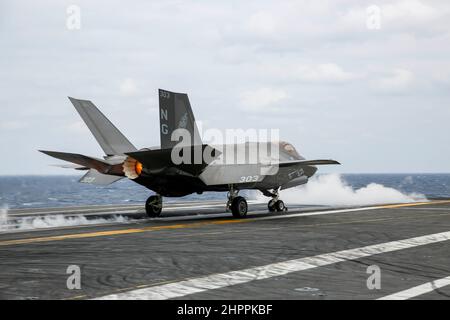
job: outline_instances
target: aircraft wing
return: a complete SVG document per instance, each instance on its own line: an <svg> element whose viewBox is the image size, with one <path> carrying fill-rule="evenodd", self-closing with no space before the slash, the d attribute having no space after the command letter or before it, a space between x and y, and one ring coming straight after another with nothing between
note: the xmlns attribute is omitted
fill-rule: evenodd
<svg viewBox="0 0 450 320"><path fill-rule="evenodd" d="M338 165L342 164L335 160L327 159L319 159L317 160L299 160L285 161L277 163L280 167L287 167L297 165L311 166L316 165Z"/></svg>

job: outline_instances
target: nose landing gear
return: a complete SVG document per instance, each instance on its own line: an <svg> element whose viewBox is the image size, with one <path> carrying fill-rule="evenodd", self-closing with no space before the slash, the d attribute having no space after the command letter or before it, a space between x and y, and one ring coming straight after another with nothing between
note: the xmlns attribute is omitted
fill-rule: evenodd
<svg viewBox="0 0 450 320"><path fill-rule="evenodd" d="M263 191L263 194L272 198L268 203L268 208L269 212L273 212L278 211L276 212L288 211L288 209L285 205L283 201L279 199L279 189L275 189L271 192L267 190Z"/></svg>
<svg viewBox="0 0 450 320"><path fill-rule="evenodd" d="M283 201L282 200L278 200L272 199L268 202L268 209L270 212L279 211L277 212L286 211L288 210Z"/></svg>

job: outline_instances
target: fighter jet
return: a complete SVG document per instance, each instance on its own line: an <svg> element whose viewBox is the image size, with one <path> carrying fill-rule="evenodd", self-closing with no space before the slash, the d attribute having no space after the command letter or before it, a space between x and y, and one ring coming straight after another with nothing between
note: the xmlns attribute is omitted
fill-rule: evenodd
<svg viewBox="0 0 450 320"><path fill-rule="evenodd" d="M215 145L202 142L187 94L159 89L160 147L137 149L106 117L91 101L68 97L105 153L102 159L80 154L38 150L52 157L73 163L60 166L62 167L88 171L79 182L100 185L108 185L125 177L155 192L145 202L145 211L149 217L157 217L161 215L163 204L162 197L181 197L194 193L201 194L208 191L228 192L227 208L235 218L243 218L247 216L248 206L245 197L239 195L239 191L249 189L258 190L271 199L268 203L268 211L288 211L280 196L280 191L307 183L309 178L316 173L318 165L341 164L334 160L307 160L298 153L291 143L280 141L251 142ZM248 159L254 154L252 162Z"/></svg>

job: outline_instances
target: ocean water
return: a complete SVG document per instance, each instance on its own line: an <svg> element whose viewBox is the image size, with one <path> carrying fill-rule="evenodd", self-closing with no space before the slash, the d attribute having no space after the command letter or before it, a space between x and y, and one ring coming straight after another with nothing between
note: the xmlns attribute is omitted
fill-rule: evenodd
<svg viewBox="0 0 450 320"><path fill-rule="evenodd" d="M68 206L118 204L142 204L152 192L128 180L124 179L109 186L95 186L78 183L80 176L0 176L0 207L17 208L61 207ZM393 188L405 194L421 194L429 198L450 198L450 174L346 174L338 176L342 183L335 188L351 187L354 191L374 183L387 188ZM173 202L191 200L209 200L213 199L226 200L226 193L207 192L202 195L195 194L180 198L164 198L168 202ZM249 192L245 193L248 198L256 197L257 192ZM329 192L334 192L329 189L325 189Z"/></svg>

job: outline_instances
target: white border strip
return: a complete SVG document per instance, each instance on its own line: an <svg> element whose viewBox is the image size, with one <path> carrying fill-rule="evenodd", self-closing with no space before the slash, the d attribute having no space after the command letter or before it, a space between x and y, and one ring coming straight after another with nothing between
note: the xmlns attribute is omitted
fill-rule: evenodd
<svg viewBox="0 0 450 320"><path fill-rule="evenodd" d="M378 299L379 300L405 300L413 298L433 291L448 285L450 285L450 276L444 278L432 281L412 288L392 294Z"/></svg>
<svg viewBox="0 0 450 320"><path fill-rule="evenodd" d="M122 293L107 295L96 299L111 300L115 299L122 300L130 299L145 300L156 300L176 298L207 291L250 282L275 277L341 262L363 258L378 254L386 253L450 240L450 231L446 232L433 234L412 238L373 245L347 250L340 251L276 263L241 270L215 274L181 281L134 290Z"/></svg>

